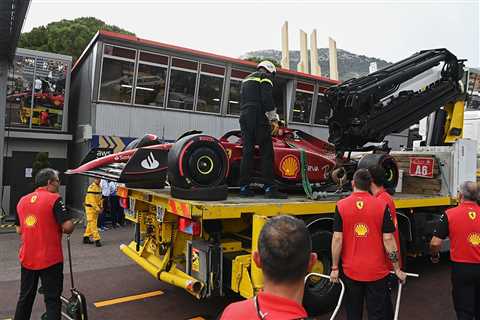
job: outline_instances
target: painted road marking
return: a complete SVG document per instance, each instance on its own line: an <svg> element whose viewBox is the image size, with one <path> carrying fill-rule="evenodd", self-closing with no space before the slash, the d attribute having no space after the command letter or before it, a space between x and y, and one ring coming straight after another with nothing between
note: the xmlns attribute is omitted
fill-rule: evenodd
<svg viewBox="0 0 480 320"><path fill-rule="evenodd" d="M99 308L111 305L143 299L161 295L163 294L163 292L159 290L159 291L148 292L146 293L135 295L118 298L97 302L94 303L95 307Z"/></svg>

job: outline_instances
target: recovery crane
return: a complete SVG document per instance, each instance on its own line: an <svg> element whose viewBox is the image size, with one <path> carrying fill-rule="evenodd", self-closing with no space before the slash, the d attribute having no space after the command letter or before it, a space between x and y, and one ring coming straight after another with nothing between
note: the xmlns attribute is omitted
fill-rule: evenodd
<svg viewBox="0 0 480 320"><path fill-rule="evenodd" d="M94 160L70 172L113 179L128 184L117 189L128 220L135 224L134 240L120 248L122 252L142 267L156 279L181 287L199 299L226 294L227 289L247 298L251 297L263 287L262 273L253 263L252 252L256 250L259 234L268 217L283 214L295 215L305 221L312 236L313 248L319 259L312 272L329 274L331 265L330 248L334 208L339 197L329 192L324 200L314 201L294 194L287 200L244 199L232 194L224 201L185 200L173 197L168 189L149 189L138 181L138 166L133 165L137 156L152 168L159 157L152 153L158 149L168 153L169 179L171 179L170 158L172 154L189 155L175 144L200 143L204 146L214 141L200 136L196 141L184 136L172 145L148 143L137 145L138 149L132 149L105 159ZM369 142L381 142L389 133L402 131L436 110L440 121L435 127L443 146L462 138L464 93L462 81L464 63L444 48L419 52L408 58L362 78L350 80L328 89L326 96L332 111L329 123L331 145L291 130L285 132L295 137L289 141L321 144L328 156L325 165L334 170L340 160L353 168L366 167L379 162L388 150L388 145L368 146ZM450 147L441 147L442 157L449 159L441 169L446 185L438 195L400 194L394 197L399 216L399 227L403 252L416 255L425 253L434 223L445 209L457 202L452 190L457 182L468 179L475 177L476 162L474 153L472 166L469 170L466 160L470 156L465 148L472 147L470 143L461 140ZM309 302L305 304L311 316L322 312L335 304L340 289L321 278L309 277ZM423 72L440 67L438 77L416 89L405 89L409 85L424 80ZM177 180L185 176L186 162L173 162L175 168L182 167L183 176L174 171L176 181L183 181L182 187L188 188L188 182L200 180L190 172L190 179ZM349 159L351 151L376 151L358 162ZM208 158L206 162L197 161L197 175L203 172L211 172ZM279 166L298 172L292 157ZM221 150L229 149L231 159L237 150L220 140ZM128 172L134 173L136 187L129 186ZM292 156L296 150L279 144L278 152L287 150ZM458 175L459 167L465 168L465 175ZM436 154L436 150L428 149L425 154ZM123 159L128 164L111 163ZM212 162L218 154L209 153ZM325 170L325 175L331 175L333 170ZM309 157L306 164L311 165ZM394 164L391 169L398 170Z"/></svg>

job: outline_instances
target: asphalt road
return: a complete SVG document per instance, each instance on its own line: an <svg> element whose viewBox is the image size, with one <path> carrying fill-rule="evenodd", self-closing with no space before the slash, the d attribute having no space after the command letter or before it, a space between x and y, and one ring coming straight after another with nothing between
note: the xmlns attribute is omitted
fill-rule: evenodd
<svg viewBox="0 0 480 320"><path fill-rule="evenodd" d="M102 232L104 246L100 248L81 244L83 228L79 227L74 233L72 239L73 264L76 287L87 296L89 319L115 320L130 319L156 320L161 319L213 319L234 298L226 298L198 301L183 290L157 281L121 253L118 246L122 243L128 243L133 235L133 229L128 227ZM400 312L400 319L455 319L451 297L450 273L448 259L443 259L439 265L433 265L422 259L418 259L410 264L409 271L421 274L420 279L410 279L403 291ZM19 291L19 267L17 256L19 242L17 234L0 234L0 320L13 318L16 302ZM37 297L31 319L39 319L44 310L42 295ZM70 284L68 270L68 262L65 267L64 295L69 296ZM113 299L136 296L144 297L133 301L122 302ZM104 301L115 303L98 308L93 304ZM343 310L337 319L346 319ZM323 320L330 319L328 314L317 319Z"/></svg>

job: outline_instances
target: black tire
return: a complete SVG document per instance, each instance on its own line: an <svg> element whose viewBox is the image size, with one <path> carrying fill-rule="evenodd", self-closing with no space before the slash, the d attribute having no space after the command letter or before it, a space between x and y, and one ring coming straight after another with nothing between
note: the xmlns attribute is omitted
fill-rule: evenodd
<svg viewBox="0 0 480 320"><path fill-rule="evenodd" d="M384 169L386 174L385 181L385 187L392 195L397 185L399 177L399 172L397 164L394 158L388 154L367 154L361 158L357 165L357 169L368 169L373 166L380 165Z"/></svg>
<svg viewBox="0 0 480 320"><path fill-rule="evenodd" d="M224 183L228 170L228 159L225 151L218 140L212 137L200 134L186 136L178 140L169 151L168 158L168 176L171 185L180 188L188 189L193 187L202 188L218 186Z"/></svg>
<svg viewBox="0 0 480 320"><path fill-rule="evenodd" d="M188 189L180 188L175 186L171 186L171 196L175 198L189 200L212 201L219 201L227 199L228 195L228 189L227 185L219 185L221 186L207 187L203 187L199 188L193 187Z"/></svg>
<svg viewBox="0 0 480 320"><path fill-rule="evenodd" d="M303 301L303 305L308 313L309 316L314 317L326 312L331 311L337 304L341 289L340 285L330 283L328 279L320 278L316 278L311 276L305 285L305 292ZM331 250L332 232L325 230L314 230L311 235L312 241L312 251L316 253L319 261L323 264L323 270L321 273L329 275L331 271L331 265L332 261L331 254Z"/></svg>

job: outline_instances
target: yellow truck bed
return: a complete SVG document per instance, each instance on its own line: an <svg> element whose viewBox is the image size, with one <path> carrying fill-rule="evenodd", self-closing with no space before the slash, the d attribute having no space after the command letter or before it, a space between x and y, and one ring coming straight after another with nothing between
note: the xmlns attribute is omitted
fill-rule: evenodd
<svg viewBox="0 0 480 320"><path fill-rule="evenodd" d="M177 199L171 197L169 189L142 189L126 188L129 197L138 200L152 204L174 214L190 218L197 217L207 220L212 219L225 219L240 218L241 214L249 213L269 216L281 214L302 215L325 213L334 213L336 201L340 198L333 198L322 200L309 200L303 195L290 195L288 199L284 200L272 199L264 199L262 195L258 195L254 198L240 198L237 193L231 193L227 200L219 201L198 201ZM447 196L440 196L409 194L400 194L394 195L396 209L444 206L454 205L457 199Z"/></svg>

